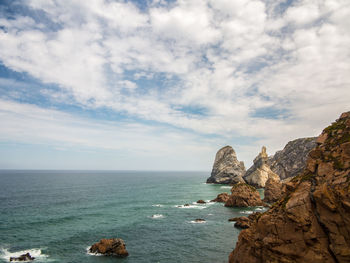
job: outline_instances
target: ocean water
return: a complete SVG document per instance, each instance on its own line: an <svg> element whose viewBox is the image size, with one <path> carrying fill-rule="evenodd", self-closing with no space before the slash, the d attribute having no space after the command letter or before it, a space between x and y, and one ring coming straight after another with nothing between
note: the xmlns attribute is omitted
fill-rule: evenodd
<svg viewBox="0 0 350 263"><path fill-rule="evenodd" d="M204 172L137 172L45 171L0 171L0 262L8 262L10 256L18 256L29 251L37 259L33 262L70 262L74 263L87 262L105 263L112 262L130 263L143 262L199 262L203 263L220 262L227 262L229 254L235 246L239 232L228 219L232 217L245 215L256 211L260 211L264 208L225 208L222 203L212 203L201 205L194 203L200 199L207 200L214 199L220 192L229 192L230 188L226 186L206 184L204 183L209 174ZM123 259L91 255L87 251L88 247L103 238L113 238L118 237L124 239L130 256ZM206 223L194 223L195 218L204 218ZM187 203L191 205L188 207L182 206Z"/></svg>

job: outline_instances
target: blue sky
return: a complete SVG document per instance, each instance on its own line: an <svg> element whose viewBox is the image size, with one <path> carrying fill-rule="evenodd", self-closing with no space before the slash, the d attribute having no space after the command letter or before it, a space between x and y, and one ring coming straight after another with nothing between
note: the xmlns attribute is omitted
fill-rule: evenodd
<svg viewBox="0 0 350 263"><path fill-rule="evenodd" d="M290 140L302 137L316 136L350 106L350 5L347 0L180 0L176 1L152 0L145 1L69 0L56 1L52 0L3 1L0 5L0 169L56 169L177 170L210 170L217 150L226 145L232 145L238 156L249 167L262 146L266 144L269 155L280 149Z"/></svg>

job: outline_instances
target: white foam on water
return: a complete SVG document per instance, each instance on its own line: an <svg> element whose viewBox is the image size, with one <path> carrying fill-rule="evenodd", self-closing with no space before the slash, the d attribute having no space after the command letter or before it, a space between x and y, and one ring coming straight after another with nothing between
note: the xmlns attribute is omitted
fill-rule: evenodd
<svg viewBox="0 0 350 263"><path fill-rule="evenodd" d="M261 207L257 207L256 209L255 207L255 211L264 211L265 209Z"/></svg>
<svg viewBox="0 0 350 263"><path fill-rule="evenodd" d="M153 204L152 207L162 207L164 205L158 204Z"/></svg>
<svg viewBox="0 0 350 263"><path fill-rule="evenodd" d="M233 187L231 186L222 186L219 188L224 189L231 189Z"/></svg>
<svg viewBox="0 0 350 263"><path fill-rule="evenodd" d="M254 211L240 211L241 214L250 214L254 213Z"/></svg>
<svg viewBox="0 0 350 263"><path fill-rule="evenodd" d="M195 224L202 224L207 222L205 221L197 221L194 220L190 221L190 223Z"/></svg>
<svg viewBox="0 0 350 263"><path fill-rule="evenodd" d="M24 254L28 253L33 257L36 259L33 261L48 261L49 256L42 253L41 249L35 248L19 251L14 252L10 252L8 249L2 248L0 250L0 258L4 259L5 261L10 262L10 258L13 257L19 257ZM30 261L21 261L24 262L32 262Z"/></svg>
<svg viewBox="0 0 350 263"><path fill-rule="evenodd" d="M90 246L86 248L86 252L88 255L95 256L102 256L104 255L100 253L96 253L90 252L90 250L91 246Z"/></svg>
<svg viewBox="0 0 350 263"><path fill-rule="evenodd" d="M161 214L155 214L150 217L153 219L163 218L165 217Z"/></svg>
<svg viewBox="0 0 350 263"><path fill-rule="evenodd" d="M203 205L191 205L187 206L183 205L177 205L174 207L178 208L191 209L202 209L207 208Z"/></svg>

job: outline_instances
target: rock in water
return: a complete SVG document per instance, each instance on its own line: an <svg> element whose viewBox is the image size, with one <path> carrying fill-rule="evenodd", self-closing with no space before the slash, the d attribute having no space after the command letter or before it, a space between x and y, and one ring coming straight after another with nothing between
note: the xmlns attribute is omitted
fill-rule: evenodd
<svg viewBox="0 0 350 263"><path fill-rule="evenodd" d="M234 226L238 228L245 229L249 228L252 224L255 221L260 217L261 213L260 212L256 212L246 217L244 216L240 217L232 218L227 221L235 221L235 222Z"/></svg>
<svg viewBox="0 0 350 263"><path fill-rule="evenodd" d="M217 152L214 163L211 175L207 180L207 183L228 184L232 184L240 182L244 182L243 178L242 178L245 173L244 163L239 161L238 160L235 152L231 146L225 146Z"/></svg>
<svg viewBox="0 0 350 263"><path fill-rule="evenodd" d="M350 112L342 114L338 120L324 130L317 140L319 145L310 152L304 171L286 184L286 193L271 209L261 215L250 227L240 233L235 250L230 254L229 262L244 262L248 263L257 262L311 262L315 263L328 262L350 262L350 124Z"/></svg>
<svg viewBox="0 0 350 263"><path fill-rule="evenodd" d="M273 203L277 201L282 197L283 192L282 183L281 184L280 180L276 180L273 178L269 178L266 183L265 186L264 197L263 201L269 203Z"/></svg>
<svg viewBox="0 0 350 263"><path fill-rule="evenodd" d="M247 171L244 177L245 181L249 184L257 188L261 188L265 187L265 185L266 181L270 178L274 178L275 180L279 180L279 176L271 170L267 163L268 159L268 156L266 152L266 147L264 146L263 145L261 153L254 159L254 164Z"/></svg>
<svg viewBox="0 0 350 263"><path fill-rule="evenodd" d="M126 249L125 243L122 239L118 238L114 238L110 239L101 239L99 242L92 245L89 250L92 253L102 254L103 255L110 256L125 257L129 255L129 254Z"/></svg>
<svg viewBox="0 0 350 263"><path fill-rule="evenodd" d="M268 164L273 172L279 175L280 179L284 179L295 176L302 172L305 167L307 158L309 153L312 149L316 147L316 137L312 137L310 138L302 138L291 141L285 146L283 150L276 152L274 156L269 157Z"/></svg>
<svg viewBox="0 0 350 263"><path fill-rule="evenodd" d="M259 192L253 187L244 183L238 183L232 187L231 192L232 193L229 197L225 204L226 207L240 207L257 206L261 206L265 204L261 200Z"/></svg>
<svg viewBox="0 0 350 263"><path fill-rule="evenodd" d="M200 204L205 204L207 203L203 200L198 200L197 203Z"/></svg>
<svg viewBox="0 0 350 263"><path fill-rule="evenodd" d="M210 201L212 202L224 202L224 203L229 199L230 195L228 193L225 192L220 194L214 199Z"/></svg>
<svg viewBox="0 0 350 263"><path fill-rule="evenodd" d="M29 254L31 253L27 253L25 254L24 254L18 257L10 257L10 261L32 261L36 258L34 257L33 257Z"/></svg>

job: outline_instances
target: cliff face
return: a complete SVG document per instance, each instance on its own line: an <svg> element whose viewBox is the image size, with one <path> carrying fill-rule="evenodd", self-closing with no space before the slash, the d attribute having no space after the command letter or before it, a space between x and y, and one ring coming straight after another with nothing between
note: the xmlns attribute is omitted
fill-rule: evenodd
<svg viewBox="0 0 350 263"><path fill-rule="evenodd" d="M263 206L264 204L261 199L260 196L259 192L253 187L244 183L238 183L233 186L231 190L231 194L225 204L225 207L240 207L259 206Z"/></svg>
<svg viewBox="0 0 350 263"><path fill-rule="evenodd" d="M235 250L230 254L229 262L314 262L350 262L350 112L342 114L338 120L324 130L317 140L318 146L310 152L304 171L285 185L286 193L271 209L264 213L253 222L250 228L241 232Z"/></svg>
<svg viewBox="0 0 350 263"><path fill-rule="evenodd" d="M266 187L265 186L266 181L270 178L272 178L276 180L280 180L279 179L278 175L273 172L270 168L267 163L268 159L268 156L266 152L266 147L262 147L262 151L259 154L254 160L254 164L250 167L244 176L244 179L248 184L258 188Z"/></svg>
<svg viewBox="0 0 350 263"><path fill-rule="evenodd" d="M302 138L291 141L285 146L283 150L276 152L274 156L270 157L267 162L270 167L272 171L279 175L282 180L289 177L293 177L297 175L302 172L305 167L306 162L308 154L312 149L316 147L316 137L312 137L310 138Z"/></svg>
<svg viewBox="0 0 350 263"><path fill-rule="evenodd" d="M207 183L229 184L233 183L244 182L242 177L245 173L244 163L239 161L238 160L235 152L231 146L225 146L217 152L214 163L211 175L212 176L207 179Z"/></svg>

